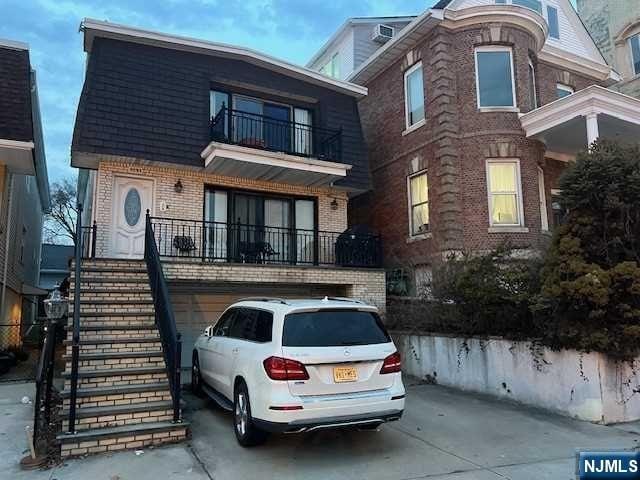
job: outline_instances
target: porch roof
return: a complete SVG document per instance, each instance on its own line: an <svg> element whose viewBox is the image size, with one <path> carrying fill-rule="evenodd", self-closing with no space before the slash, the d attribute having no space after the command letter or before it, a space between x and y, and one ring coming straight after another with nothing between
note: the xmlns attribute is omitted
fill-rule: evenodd
<svg viewBox="0 0 640 480"><path fill-rule="evenodd" d="M550 151L568 155L575 155L578 151L586 149L588 145L598 138L603 138L631 144L640 142L640 100L606 88L594 85L519 116L527 137L542 141Z"/></svg>

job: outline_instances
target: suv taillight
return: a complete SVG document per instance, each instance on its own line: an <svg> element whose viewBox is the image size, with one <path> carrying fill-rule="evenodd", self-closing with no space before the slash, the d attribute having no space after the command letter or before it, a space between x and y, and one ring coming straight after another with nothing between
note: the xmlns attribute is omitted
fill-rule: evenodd
<svg viewBox="0 0 640 480"><path fill-rule="evenodd" d="M308 372L303 364L294 360L273 356L264 360L263 364L268 377L273 380L308 380L309 378Z"/></svg>
<svg viewBox="0 0 640 480"><path fill-rule="evenodd" d="M401 371L401 357L399 352L395 352L384 359L384 361L379 374L385 374L399 372Z"/></svg>

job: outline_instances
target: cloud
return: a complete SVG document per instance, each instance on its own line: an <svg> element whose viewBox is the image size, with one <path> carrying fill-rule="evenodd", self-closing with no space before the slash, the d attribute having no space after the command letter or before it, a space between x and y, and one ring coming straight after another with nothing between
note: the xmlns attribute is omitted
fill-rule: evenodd
<svg viewBox="0 0 640 480"><path fill-rule="evenodd" d="M342 0L133 0L0 0L2 4L2 21L0 25L0 37L29 43L32 66L38 71L38 83L50 180L55 181L76 172L70 166L70 146L77 105L83 82L85 59L78 27L82 18L89 17L169 33L250 47L295 63L304 64L313 54L348 17L417 14L428 6L423 0Z"/></svg>

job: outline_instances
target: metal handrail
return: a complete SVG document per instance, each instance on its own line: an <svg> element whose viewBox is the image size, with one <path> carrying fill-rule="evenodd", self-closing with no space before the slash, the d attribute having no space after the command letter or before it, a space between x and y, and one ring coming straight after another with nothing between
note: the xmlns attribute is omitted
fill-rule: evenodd
<svg viewBox="0 0 640 480"><path fill-rule="evenodd" d="M83 248L82 221L82 204L78 204L76 227L75 261L74 270L74 303L73 320L72 343L71 373L70 376L70 398L68 428L68 434L74 434L75 432L78 373L80 332L80 280L81 264Z"/></svg>
<svg viewBox="0 0 640 480"><path fill-rule="evenodd" d="M382 253L380 236L368 233L334 232L318 230L246 224L239 222L220 222L161 217L150 217L152 231L160 257L196 258L206 261L234 263L251 263L270 264L344 266L370 268L379 268L382 264Z"/></svg>
<svg viewBox="0 0 640 480"><path fill-rule="evenodd" d="M181 387L181 353L182 347L181 334L177 332L174 314L162 268L150 217L148 209L146 214L144 258L147 266L155 313L155 321L159 331L163 350L163 354L168 371L168 376L173 405L173 422L181 422L180 409Z"/></svg>
<svg viewBox="0 0 640 480"><path fill-rule="evenodd" d="M281 152L298 156L310 157L337 162L342 162L342 129L331 129L285 120L245 111L229 108L223 105L217 114L210 120L210 140L219 142Z"/></svg>
<svg viewBox="0 0 640 480"><path fill-rule="evenodd" d="M83 227L81 228L83 240L82 258L87 258L91 259L95 258L96 251L97 229L97 225L95 220L91 226Z"/></svg>

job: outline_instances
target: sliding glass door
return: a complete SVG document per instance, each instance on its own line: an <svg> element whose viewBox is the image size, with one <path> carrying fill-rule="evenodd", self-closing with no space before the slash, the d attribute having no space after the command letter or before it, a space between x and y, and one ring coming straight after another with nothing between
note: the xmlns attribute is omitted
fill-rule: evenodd
<svg viewBox="0 0 640 480"><path fill-rule="evenodd" d="M275 196L267 194L210 188L205 191L205 255L209 259L242 263L313 264L317 259L317 242L315 200Z"/></svg>

